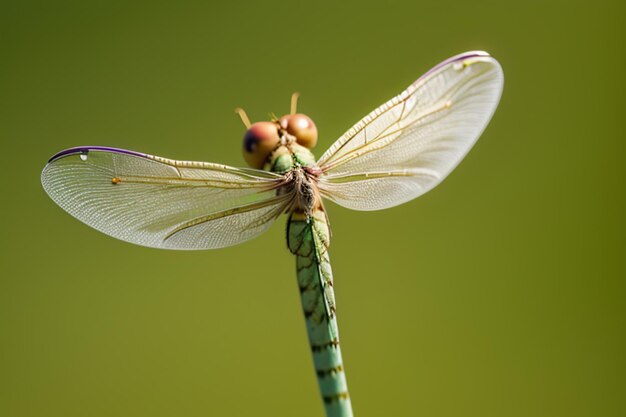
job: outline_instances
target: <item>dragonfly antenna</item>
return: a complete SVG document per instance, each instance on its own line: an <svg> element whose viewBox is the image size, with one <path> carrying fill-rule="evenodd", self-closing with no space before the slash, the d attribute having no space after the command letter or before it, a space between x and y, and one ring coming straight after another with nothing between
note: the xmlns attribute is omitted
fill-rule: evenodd
<svg viewBox="0 0 626 417"><path fill-rule="evenodd" d="M297 111L297 107L298 99L300 94L298 92L294 92L291 97L291 103L290 114L295 114Z"/></svg>
<svg viewBox="0 0 626 417"><path fill-rule="evenodd" d="M246 113L242 108L238 107L236 108L235 109L235 113L237 113L240 117L243 123L246 127L248 130L251 126L251 124L249 119Z"/></svg>

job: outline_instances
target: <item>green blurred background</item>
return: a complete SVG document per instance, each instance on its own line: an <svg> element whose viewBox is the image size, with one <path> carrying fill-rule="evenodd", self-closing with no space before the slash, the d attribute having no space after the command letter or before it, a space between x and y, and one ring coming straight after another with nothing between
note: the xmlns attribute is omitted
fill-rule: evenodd
<svg viewBox="0 0 626 417"><path fill-rule="evenodd" d="M0 303L0 417L96 416L322 416L295 281L294 261L286 248L283 220L255 241L222 250L186 253L152 250L117 241L84 226L52 203L40 186L39 175L48 157L63 148L80 145L110 145L178 159L197 159L242 166L240 143L244 128L232 109L242 105L254 120L265 119L268 112L286 113L292 91L302 92L300 109L315 119L321 135L318 155L362 116L397 93L438 62L463 50L486 49L504 65L505 89L499 109L475 149L441 186L412 203L381 212L355 212L329 205L334 234L332 250L343 349L356 417L393 416L626 416L625 205L624 84L624 1L593 1L314 2L200 3L46 2L1 2L0 123L3 162Z"/></svg>

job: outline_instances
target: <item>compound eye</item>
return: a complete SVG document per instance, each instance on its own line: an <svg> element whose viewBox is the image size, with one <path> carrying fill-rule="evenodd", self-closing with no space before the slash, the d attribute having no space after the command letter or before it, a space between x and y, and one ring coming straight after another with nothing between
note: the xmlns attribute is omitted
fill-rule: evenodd
<svg viewBox="0 0 626 417"><path fill-rule="evenodd" d="M318 136L317 129L313 121L307 116L303 114L291 114L282 117L279 121L280 127L296 138L297 143L311 150L316 145Z"/></svg>
<svg viewBox="0 0 626 417"><path fill-rule="evenodd" d="M243 145L243 155L248 165L254 168L262 169L265 163L272 152L278 145L280 141L278 130L278 126L272 122L258 122L251 125L244 136Z"/></svg>

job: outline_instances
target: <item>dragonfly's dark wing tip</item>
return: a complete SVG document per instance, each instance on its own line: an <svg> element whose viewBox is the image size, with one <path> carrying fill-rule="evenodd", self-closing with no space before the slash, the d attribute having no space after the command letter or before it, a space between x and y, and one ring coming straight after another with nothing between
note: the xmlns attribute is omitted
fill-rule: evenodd
<svg viewBox="0 0 626 417"><path fill-rule="evenodd" d="M134 156L147 158L147 155L145 154L133 151L110 147L98 146L83 146L79 147L75 147L63 150L57 153L51 157L48 161L48 164L63 157L70 155L80 154L87 155L91 151L102 151Z"/></svg>

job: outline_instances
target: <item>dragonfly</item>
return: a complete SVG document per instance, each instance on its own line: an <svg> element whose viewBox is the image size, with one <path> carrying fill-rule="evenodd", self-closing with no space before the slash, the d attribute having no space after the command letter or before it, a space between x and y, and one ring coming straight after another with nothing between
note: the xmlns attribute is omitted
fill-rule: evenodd
<svg viewBox="0 0 626 417"><path fill-rule="evenodd" d="M53 201L77 219L110 236L139 245L156 248L187 250L223 248L252 239L267 230L277 218L287 214L287 247L295 256L298 286L319 389L327 417L348 417L353 415L339 340L332 270L328 251L331 237L325 199L352 210L380 210L403 204L425 193L443 181L467 154L488 124L500 100L504 78L500 64L485 51L471 51L454 56L437 65L399 94L367 115L344 134L316 161L311 149L317 144L318 131L315 124L307 115L297 112L297 94L292 95L290 114L251 124L244 110L237 109L247 129L243 142L243 156L250 167L240 168L215 163L174 160L133 151L101 146L84 146L64 150L51 157L41 174L42 185Z"/></svg>

